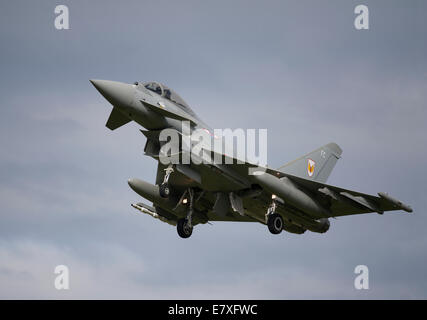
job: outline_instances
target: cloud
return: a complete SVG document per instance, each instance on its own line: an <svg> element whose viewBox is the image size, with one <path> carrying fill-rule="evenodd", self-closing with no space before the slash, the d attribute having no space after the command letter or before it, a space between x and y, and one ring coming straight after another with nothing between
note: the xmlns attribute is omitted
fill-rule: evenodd
<svg viewBox="0 0 427 320"><path fill-rule="evenodd" d="M231 279L219 274L194 282L192 278L192 273L179 275L183 281L162 283L150 281L151 277L162 277L151 272L165 273L165 270L150 270L146 266L146 258L119 245L106 245L99 243L91 246L93 257L89 260L75 248L26 240L18 240L11 243L0 243L0 280L1 286L0 297L4 299L34 299L140 299L236 299L296 299L300 298L319 299L333 297L342 299L355 298L371 299L376 297L389 298L413 298L425 296L425 292L418 292L405 287L397 282L390 281L385 284L377 283L371 279L371 290L361 291L354 289L353 282L356 275L349 272L345 276L332 273L325 277L322 265L314 269L310 266L288 266L283 268L269 267L260 272L241 272ZM54 268L61 263L69 268L70 290L57 290L54 286L55 277Z"/></svg>
<svg viewBox="0 0 427 320"><path fill-rule="evenodd" d="M96 256L93 262L88 264L74 248L44 243L39 243L28 240L21 240L6 244L2 243L0 247L0 261L2 261L0 271L0 282L3 286L0 292L1 298L47 299L56 298L72 299L93 297L104 298L110 297L127 298L140 291L132 284L133 280L139 273L144 272L144 263L141 258L124 248L119 246L110 245L106 251L99 243L96 247ZM55 277L54 270L56 266L62 264L68 266L70 273L70 290L56 290L54 286Z"/></svg>
<svg viewBox="0 0 427 320"><path fill-rule="evenodd" d="M354 3L338 1L328 3L288 1L212 2L182 1L178 4L168 1L153 2L127 1L125 5L110 1L85 3L69 2L71 30L60 32L53 27L55 1L47 1L36 5L27 1L1 4L0 37L2 41L0 86L2 91L2 105L0 109L0 204L0 296L6 298L371 298L424 298L427 291L425 264L427 201L424 194L426 145L425 106L427 87L424 2L414 1L410 7L399 1L367 1L371 15L371 29L364 33L353 29ZM136 214L129 204L141 200L127 185L127 179L133 177L155 181L156 162L142 155L145 141L136 124L129 124L111 133L105 126L111 107L88 82L92 77L130 82L158 80L176 90L207 123L218 128L268 128L270 167L277 167L330 141L336 141L345 151L328 181L332 184L369 193L386 191L414 206L415 214L394 213L333 219L328 234L281 235L273 238L263 225L226 223L197 226L191 239L179 242L173 228L147 216ZM53 288L53 268L58 264L68 264L71 270L71 291L59 292ZM354 267L359 264L369 265L372 283L369 292L354 291ZM160 11L163 23L158 21Z"/></svg>

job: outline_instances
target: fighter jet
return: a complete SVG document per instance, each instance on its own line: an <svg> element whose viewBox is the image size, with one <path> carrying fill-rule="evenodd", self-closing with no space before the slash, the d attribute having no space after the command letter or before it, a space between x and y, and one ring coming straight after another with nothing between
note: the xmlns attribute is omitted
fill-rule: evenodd
<svg viewBox="0 0 427 320"><path fill-rule="evenodd" d="M161 159L161 151L165 141L160 138L163 130L167 129L177 133L181 140L181 149L183 139L195 130L202 130L212 135L212 131L196 114L179 95L163 84L156 82L136 82L132 84L103 80L89 80L113 107L105 127L114 130L133 120L145 129L140 130L147 140L144 149L145 155L152 157L158 162L155 184L134 178L128 180L129 186L139 195L153 204L140 203L130 204L137 210L176 227L179 237L188 238L192 235L194 225L216 221L257 222L267 225L271 234L279 234L284 230L291 233L302 234L307 230L318 233L324 233L330 229L330 218L371 212L382 214L386 211L397 210L412 212L411 207L381 191L377 196L344 189L325 183L343 151L336 143L329 143L275 170L265 166L256 175L249 170L261 167L247 161L221 162L208 161L183 163L173 163L165 164ZM189 132L183 132L183 122L189 123ZM232 156L221 154L221 159ZM183 156L183 149L178 151ZM209 157L213 157L214 151Z"/></svg>

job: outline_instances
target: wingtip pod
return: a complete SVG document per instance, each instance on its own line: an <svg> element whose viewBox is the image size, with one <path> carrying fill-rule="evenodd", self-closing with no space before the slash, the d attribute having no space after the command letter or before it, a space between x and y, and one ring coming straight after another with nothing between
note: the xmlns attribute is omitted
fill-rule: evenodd
<svg viewBox="0 0 427 320"><path fill-rule="evenodd" d="M413 210L410 206L405 204L398 200L383 192L379 192L378 195L382 198L391 203L398 208L399 208L407 212L412 213L413 211Z"/></svg>

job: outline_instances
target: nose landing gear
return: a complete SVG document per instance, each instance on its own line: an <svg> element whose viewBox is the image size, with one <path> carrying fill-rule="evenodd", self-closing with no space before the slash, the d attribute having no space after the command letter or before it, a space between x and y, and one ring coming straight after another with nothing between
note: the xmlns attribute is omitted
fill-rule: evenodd
<svg viewBox="0 0 427 320"><path fill-rule="evenodd" d="M174 171L172 164L165 169L165 175L162 183L159 187L159 192L161 197L164 198L168 198L170 194L170 190L168 182L170 176Z"/></svg>

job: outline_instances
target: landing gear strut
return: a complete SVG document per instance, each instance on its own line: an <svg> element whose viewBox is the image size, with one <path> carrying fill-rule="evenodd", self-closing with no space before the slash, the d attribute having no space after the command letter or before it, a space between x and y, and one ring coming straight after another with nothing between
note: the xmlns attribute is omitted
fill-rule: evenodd
<svg viewBox="0 0 427 320"><path fill-rule="evenodd" d="M273 200L267 211L266 216L266 220L269 231L273 234L280 234L284 226L283 219L280 214L275 213L275 212L277 205L275 201Z"/></svg>
<svg viewBox="0 0 427 320"><path fill-rule="evenodd" d="M164 179L162 183L159 187L159 192L161 197L164 198L168 198L170 194L170 190L168 182L170 176L174 171L172 164L165 169L165 174Z"/></svg>
<svg viewBox="0 0 427 320"><path fill-rule="evenodd" d="M194 190L190 188L188 189L189 199L189 209L186 217L184 218L179 219L177 223L177 231L179 236L183 238L189 238L192 234L193 226L192 224L193 206Z"/></svg>

